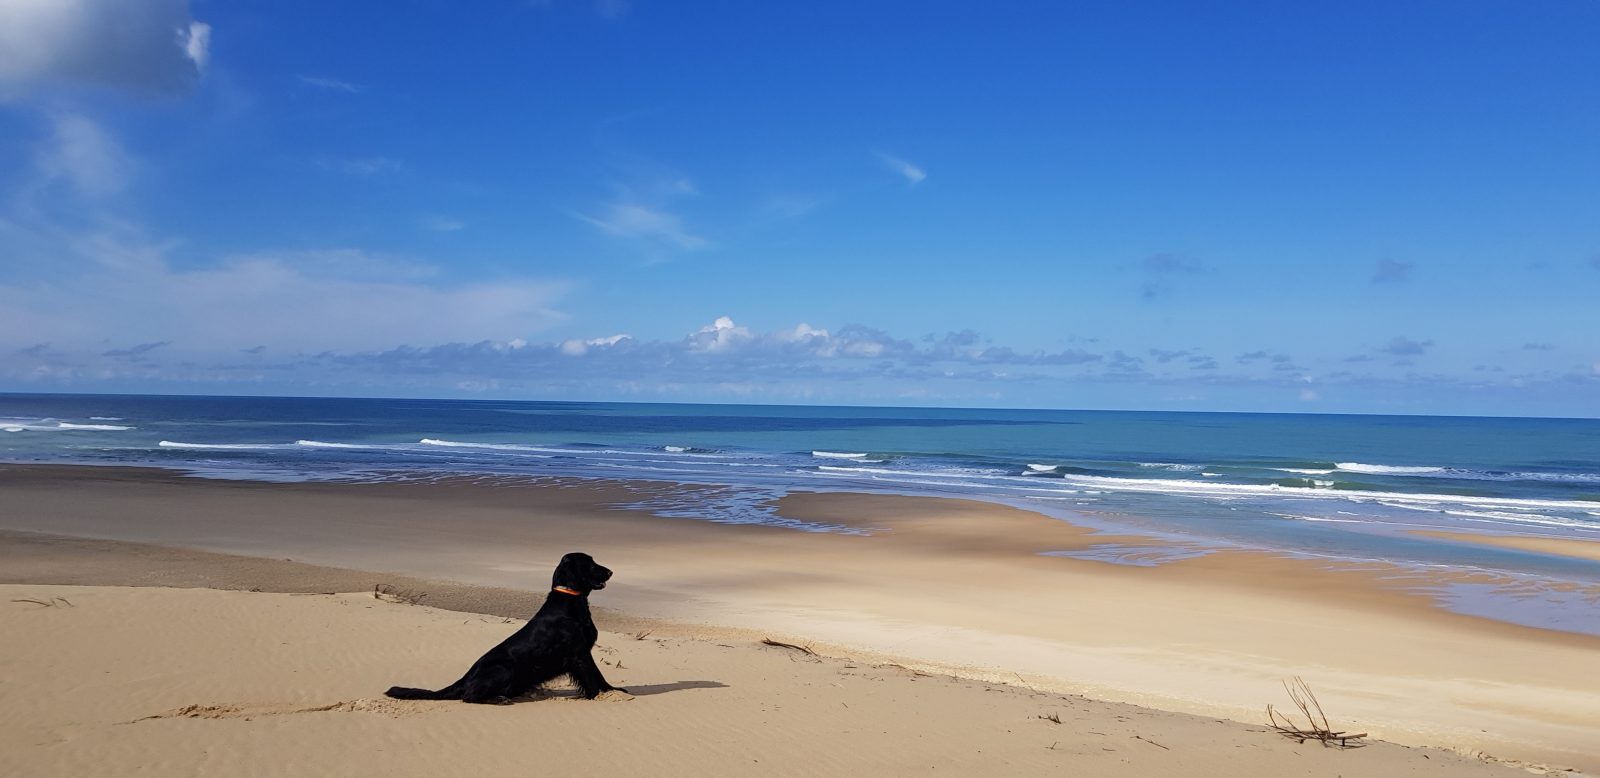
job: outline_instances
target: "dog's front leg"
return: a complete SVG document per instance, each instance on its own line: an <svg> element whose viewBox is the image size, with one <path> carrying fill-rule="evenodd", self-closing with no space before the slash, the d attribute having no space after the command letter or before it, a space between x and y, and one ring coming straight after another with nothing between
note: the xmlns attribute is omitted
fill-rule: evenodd
<svg viewBox="0 0 1600 778"><path fill-rule="evenodd" d="M608 691L620 691L627 693L626 689L609 684L603 676L590 651L583 651L576 656L575 669L572 675L583 697L587 699L593 699L601 693Z"/></svg>

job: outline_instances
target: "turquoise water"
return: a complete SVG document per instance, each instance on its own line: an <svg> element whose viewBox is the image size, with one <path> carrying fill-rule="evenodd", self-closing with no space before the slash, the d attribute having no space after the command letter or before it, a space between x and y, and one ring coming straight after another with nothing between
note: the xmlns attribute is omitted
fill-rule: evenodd
<svg viewBox="0 0 1600 778"><path fill-rule="evenodd" d="M837 532L840 528L797 524L775 515L767 501L790 490L842 490L965 496L1013 504L1106 529L1131 529L1180 541L1192 553L1234 547L1267 549L1312 556L1484 571L1499 575L1591 584L1600 582L1600 562L1418 539L1410 530L1443 529L1600 540L1600 420L1196 413L980 410L415 400L53 395L0 395L0 460L172 467L209 477L296 481L428 479L460 473L663 480L700 486L679 499L658 497L640 506L665 516ZM1569 596L1553 605L1524 601L1525 620L1600 633L1600 606ZM1161 563L1107 548L1104 562ZM1476 594L1459 608L1486 610Z"/></svg>

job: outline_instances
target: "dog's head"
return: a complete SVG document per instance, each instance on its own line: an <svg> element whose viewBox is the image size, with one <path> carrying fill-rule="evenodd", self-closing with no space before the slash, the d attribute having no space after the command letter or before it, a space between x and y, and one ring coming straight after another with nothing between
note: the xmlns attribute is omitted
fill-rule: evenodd
<svg viewBox="0 0 1600 778"><path fill-rule="evenodd" d="M584 592L603 589L612 574L611 570L598 564L592 557L585 553L575 552L564 555L554 572L552 583L553 587L565 587Z"/></svg>

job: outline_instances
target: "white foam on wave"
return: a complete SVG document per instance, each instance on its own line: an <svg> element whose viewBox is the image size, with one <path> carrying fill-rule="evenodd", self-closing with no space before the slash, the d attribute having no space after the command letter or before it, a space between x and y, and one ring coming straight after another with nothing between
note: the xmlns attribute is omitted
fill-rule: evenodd
<svg viewBox="0 0 1600 778"><path fill-rule="evenodd" d="M689 451L689 447L681 446L668 445L663 447L665 451L672 453L685 453Z"/></svg>
<svg viewBox="0 0 1600 778"><path fill-rule="evenodd" d="M1028 471L1038 473L1051 473L1057 471L1057 466L1044 464L1031 464L1027 464Z"/></svg>
<svg viewBox="0 0 1600 778"><path fill-rule="evenodd" d="M602 455L612 455L636 457L667 456L701 459L731 459L736 458L725 454L669 451L665 448L645 451L614 449L568 448L523 444L470 442L425 438L417 442L425 446L505 452L521 456L533 456L537 454L552 455L564 454L581 456Z"/></svg>
<svg viewBox="0 0 1600 778"><path fill-rule="evenodd" d="M821 466L816 469L827 475L860 475L883 480L901 480L907 483L935 483L946 486L991 486L973 481L1004 481L1023 489L1022 484L1060 483L1064 486L1119 492L1159 493L1219 500L1237 500L1257 497L1296 498L1369 502L1427 510L1442 510L1446 507L1473 506L1516 510L1520 509L1593 510L1596 504L1591 501L1530 499L1420 493L1404 493L1331 488L1338 482L1318 479L1306 479L1309 487L1286 487L1275 484L1249 484L1181 479L1147 479L1067 474L1059 481L1043 481L1025 476L949 471L928 471L852 466ZM921 479L942 479L935 482Z"/></svg>
<svg viewBox="0 0 1600 778"><path fill-rule="evenodd" d="M846 452L837 452L814 450L810 453L815 458L834 459L863 460L870 456L868 453Z"/></svg>
<svg viewBox="0 0 1600 778"><path fill-rule="evenodd" d="M1162 469L1180 472L1192 472L1202 470L1202 465L1174 463L1150 462L1152 463L1142 462L1138 465L1143 468Z"/></svg>
<svg viewBox="0 0 1600 778"><path fill-rule="evenodd" d="M270 450L287 448L288 444L247 443L235 444L208 444L181 442L162 440L157 445L162 448L197 450Z"/></svg>
<svg viewBox="0 0 1600 778"><path fill-rule="evenodd" d="M792 466L786 464L737 461L722 461L714 459L684 459L672 458L662 455L654 457L641 455L618 458L596 457L593 461L600 462L611 462L624 464L637 463L648 463L669 464L684 468L695 468L709 466L715 466L748 468L787 468ZM713 472L711 471L688 470L685 472Z"/></svg>
<svg viewBox="0 0 1600 778"><path fill-rule="evenodd" d="M1600 473L1540 472L1476 470L1459 468L1394 466L1376 465L1357 463L1337 463L1341 471L1381 475L1414 476L1438 476L1454 479L1488 481L1534 481L1568 483L1600 483Z"/></svg>
<svg viewBox="0 0 1600 778"><path fill-rule="evenodd" d="M1335 469L1313 469L1291 468L1271 468L1278 471L1304 475L1326 475L1334 473Z"/></svg>
<svg viewBox="0 0 1600 778"><path fill-rule="evenodd" d="M1325 517L1319 517L1293 514L1275 513L1273 515L1288 519L1311 522L1326 523L1349 523L1364 524L1369 522L1353 519L1341 519Z"/></svg>
<svg viewBox="0 0 1600 778"><path fill-rule="evenodd" d="M97 421L120 421L124 420L123 417L90 416L90 420Z"/></svg>
<svg viewBox="0 0 1600 778"><path fill-rule="evenodd" d="M1447 468L1432 466L1394 466L1369 464L1354 462L1342 462L1336 464L1337 469L1348 472L1382 475L1426 475L1445 473Z"/></svg>
<svg viewBox="0 0 1600 778"><path fill-rule="evenodd" d="M0 429L11 432L35 431L39 432L58 431L127 431L135 428L131 426L102 424L86 424L58 421L52 418L35 418L8 417L0 419ZM91 417L97 420L101 417Z"/></svg>
<svg viewBox="0 0 1600 778"><path fill-rule="evenodd" d="M60 429L59 424L52 419L43 419L12 417L0 418L0 423L7 432L37 431L55 431Z"/></svg>
<svg viewBox="0 0 1600 778"><path fill-rule="evenodd" d="M1040 480L1017 476L925 472L893 470L878 468L848 467L823 465L812 471L814 475L833 478L865 478L877 481L890 481L894 483L968 489L1002 489L1031 493L1038 492L1051 495L1080 494L1077 490L1062 488L1058 486L1043 486ZM997 484L984 483L970 480L928 480L947 477L966 479L1007 480L1011 483ZM1100 492L1089 491L1082 494L1099 494ZM807 471L790 471L799 474L803 474ZM1022 484L1040 484L1032 486Z"/></svg>
<svg viewBox="0 0 1600 778"><path fill-rule="evenodd" d="M545 454L566 453L601 453L575 450L555 449L517 444L484 443L453 441L426 438L419 440L419 444L430 446L509 452L527 456L533 456L541 458L550 458Z"/></svg>
<svg viewBox="0 0 1600 778"><path fill-rule="evenodd" d="M309 440L298 440L294 443L297 446L311 448L340 449L381 449L390 447L369 445L328 442Z"/></svg>
<svg viewBox="0 0 1600 778"><path fill-rule="evenodd" d="M1421 493L1410 493L1341 489L1286 488L1275 485L1257 485L1172 479L1139 479L1067 474L1063 479L1068 483L1120 491L1174 494L1201 497L1300 497L1316 499L1393 502L1399 504L1431 506L1467 505L1568 510L1593 509L1592 501L1529 499Z"/></svg>
<svg viewBox="0 0 1600 778"><path fill-rule="evenodd" d="M878 476L882 475L917 478L935 478L974 479L1001 481L1030 486L1049 482L1021 475L1001 471L989 472L982 472L966 469L924 470L911 470L850 466L819 465L816 470L825 472L854 473ZM947 485L960 485L960 481L950 481ZM882 462L878 460L861 460L867 462Z"/></svg>
<svg viewBox="0 0 1600 778"><path fill-rule="evenodd" d="M1449 477L1470 480L1505 481L1535 481L1565 483L1600 483L1600 473L1530 472L1478 471L1453 469L1446 472Z"/></svg>

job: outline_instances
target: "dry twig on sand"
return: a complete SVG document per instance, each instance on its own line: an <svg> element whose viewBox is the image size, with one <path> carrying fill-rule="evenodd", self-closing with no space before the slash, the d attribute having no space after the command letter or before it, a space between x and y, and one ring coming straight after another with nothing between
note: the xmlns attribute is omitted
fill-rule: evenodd
<svg viewBox="0 0 1600 778"><path fill-rule="evenodd" d="M373 591L373 598L382 601L400 603L410 605L417 605L428 595L424 592L420 592L410 589L399 589L388 584L375 584Z"/></svg>
<svg viewBox="0 0 1600 778"><path fill-rule="evenodd" d="M817 653L809 647L777 641L770 638L764 638L761 642L765 645L790 649L812 656L817 656Z"/></svg>
<svg viewBox="0 0 1600 778"><path fill-rule="evenodd" d="M1307 683L1298 675L1290 681L1284 681L1283 685L1291 700L1308 722L1306 727L1300 727L1289 716L1278 711L1269 703L1266 709L1270 727L1280 734L1301 743L1310 740L1318 740L1324 747L1355 748L1366 744L1357 741L1366 737L1366 733L1355 734L1333 730L1319 702Z"/></svg>
<svg viewBox="0 0 1600 778"><path fill-rule="evenodd" d="M64 597L53 597L48 600L44 600L29 598L12 599L13 603L25 603L37 605L45 607L56 607L63 604L69 607L76 607Z"/></svg>

